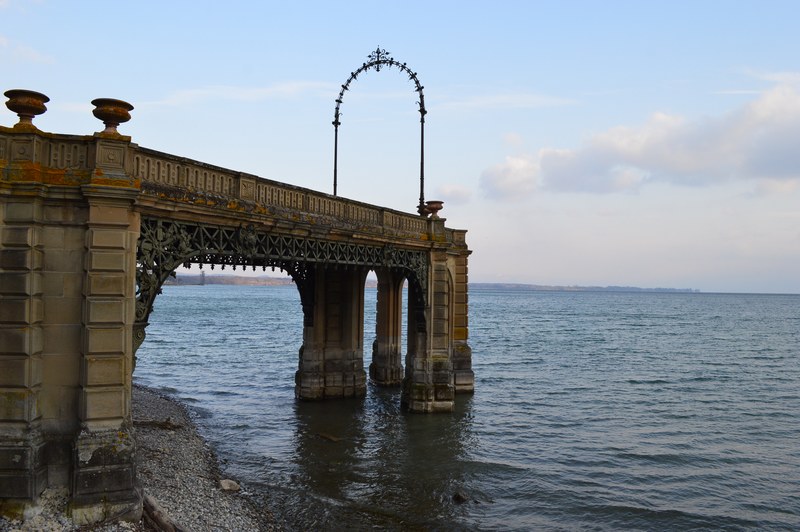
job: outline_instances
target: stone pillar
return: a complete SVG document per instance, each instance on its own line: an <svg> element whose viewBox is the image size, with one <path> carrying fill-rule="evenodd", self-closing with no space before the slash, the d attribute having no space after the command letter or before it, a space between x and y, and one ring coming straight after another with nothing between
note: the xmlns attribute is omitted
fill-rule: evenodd
<svg viewBox="0 0 800 532"><path fill-rule="evenodd" d="M472 350L468 343L468 252L461 252L453 258L455 273L453 292L454 309L453 316L454 322L452 348L452 359L455 389L455 393L470 393L474 391L474 374L472 368Z"/></svg>
<svg viewBox="0 0 800 532"><path fill-rule="evenodd" d="M135 316L135 261L140 219L132 207L138 193L135 189L87 184L83 189L89 208L86 236L82 347L79 399L80 432L75 440L72 491L73 520L80 523L90 523L112 516L135 519L141 512L141 495L136 487L135 454L130 407L133 354L132 328Z"/></svg>
<svg viewBox="0 0 800 532"><path fill-rule="evenodd" d="M25 184L18 187L0 189L0 315L0 513L19 517L48 484L44 456L44 440L41 427L40 394L42 379L43 310L42 301L42 275L43 255L41 247L42 187L32 184Z"/></svg>
<svg viewBox="0 0 800 532"><path fill-rule="evenodd" d="M421 412L453 411L455 392L472 392L474 379L471 368L471 350L467 343L467 281L466 266L469 253L464 239L465 231L446 230L443 218L431 217L429 221L429 238L433 243L430 253L425 299L420 296L420 287L414 282L410 283L409 302L409 334L402 402L410 411Z"/></svg>
<svg viewBox="0 0 800 532"><path fill-rule="evenodd" d="M310 400L327 398L360 397L366 395L366 375L363 365L363 327L365 270L340 267L320 266L315 269L315 293L313 315L313 324L304 326L304 339L300 354L299 368L296 374L296 397Z"/></svg>
<svg viewBox="0 0 800 532"><path fill-rule="evenodd" d="M403 406L413 412L419 412L448 411L452 409L452 401L447 405L435 405L434 385L433 380L433 366L431 356L428 318L431 314L429 305L423 300L421 288L417 283L412 281L409 285L408 310L408 328L407 351L405 363L405 374L401 399Z"/></svg>
<svg viewBox="0 0 800 532"><path fill-rule="evenodd" d="M401 333L402 335L402 293L405 277L399 273L391 270L381 269L376 272L378 281L377 293L376 338L373 344L372 359L369 369L369 375L372 381L381 386L394 386L402 384L403 374Z"/></svg>
<svg viewBox="0 0 800 532"><path fill-rule="evenodd" d="M430 331L430 351L432 378L434 393L434 409L452 410L455 390L453 379L453 370L451 358L451 350L453 334L452 327L453 295L451 274L448 265L448 255L443 252L433 252L432 257L432 279L430 295L431 302Z"/></svg>

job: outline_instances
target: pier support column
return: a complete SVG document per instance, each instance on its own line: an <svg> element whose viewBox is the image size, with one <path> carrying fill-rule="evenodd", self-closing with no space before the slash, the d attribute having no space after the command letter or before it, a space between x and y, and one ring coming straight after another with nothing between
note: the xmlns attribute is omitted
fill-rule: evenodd
<svg viewBox="0 0 800 532"><path fill-rule="evenodd" d="M300 352L299 368L296 374L296 396L300 399L311 399L361 397L366 394L366 375L363 362L363 338L364 286L367 270L341 267L337 268L317 266L315 270L313 323L305 325L303 345Z"/></svg>
<svg viewBox="0 0 800 532"><path fill-rule="evenodd" d="M401 349L402 319L402 293L405 277L398 272L382 269L376 272L378 281L376 311L376 338L373 344L372 353L372 359L369 369L370 380L381 386L396 386L401 384L403 379L403 370Z"/></svg>
<svg viewBox="0 0 800 532"><path fill-rule="evenodd" d="M74 442L72 485L72 518L78 523L90 523L109 518L137 519L142 510L141 495L136 485L135 448L130 407L133 354L133 325L135 314L135 284L136 246L139 230L139 214L131 210L138 191L133 189L89 185L81 187L90 207L86 235L82 346L80 370L79 407L80 431Z"/></svg>
<svg viewBox="0 0 800 532"><path fill-rule="evenodd" d="M0 215L0 514L21 518L26 509L33 505L47 484L47 474L44 456L45 442L42 433L40 398L42 375L43 314L42 301L42 274L43 256L41 248L42 200L40 186L23 185L12 192L7 189L1 190Z"/></svg>
<svg viewBox="0 0 800 532"><path fill-rule="evenodd" d="M431 412L452 411L454 407L454 389L452 363L450 353L451 325L451 285L446 256L442 253L431 253L432 261L429 270L427 299L422 298L416 283L411 283L409 289L408 346L402 402L410 410L416 412Z"/></svg>
<svg viewBox="0 0 800 532"><path fill-rule="evenodd" d="M454 264L453 303L454 304L453 315L454 321L452 347L452 359L455 389L455 393L472 393L474 389L474 373L472 369L472 350L468 343L468 272L467 253L462 253L457 254L452 260Z"/></svg>

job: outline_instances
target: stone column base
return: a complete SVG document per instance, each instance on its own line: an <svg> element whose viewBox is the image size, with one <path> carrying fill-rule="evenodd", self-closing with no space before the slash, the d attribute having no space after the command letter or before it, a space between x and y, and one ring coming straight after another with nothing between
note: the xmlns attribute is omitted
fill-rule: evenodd
<svg viewBox="0 0 800 532"><path fill-rule="evenodd" d="M373 361L369 367L369 377L376 385L384 387L392 387L401 386L403 379L403 369L402 365L388 366L378 364L377 362Z"/></svg>
<svg viewBox="0 0 800 532"><path fill-rule="evenodd" d="M471 370L455 370L454 372L455 393L474 393L474 372Z"/></svg>
<svg viewBox="0 0 800 532"><path fill-rule="evenodd" d="M423 413L436 412L452 412L454 408L454 400L455 388L453 384L453 373L448 359L434 359L432 360L414 361L414 369L407 368L403 386L401 401L402 405L410 411Z"/></svg>
<svg viewBox="0 0 800 532"><path fill-rule="evenodd" d="M40 436L35 438L21 440L16 444L11 441L5 441L4 445L0 446L0 515L16 519L22 519L36 510L38 497L47 485L47 469L43 461L44 443Z"/></svg>
<svg viewBox="0 0 800 532"><path fill-rule="evenodd" d="M80 433L75 443L72 488L71 517L75 523L81 525L94 523L109 519L127 520L134 521L140 519L142 511L142 496L136 482L135 459L135 445L130 428L122 428L118 430L91 431L85 430Z"/></svg>

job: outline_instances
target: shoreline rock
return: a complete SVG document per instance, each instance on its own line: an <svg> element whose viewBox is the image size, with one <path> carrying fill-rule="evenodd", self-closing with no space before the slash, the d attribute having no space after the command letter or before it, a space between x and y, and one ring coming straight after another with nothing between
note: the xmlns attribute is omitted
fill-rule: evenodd
<svg viewBox="0 0 800 532"><path fill-rule="evenodd" d="M273 516L267 511L259 507L241 491L224 491L220 486L220 481L229 479L222 476L216 455L199 434L184 405L150 388L134 385L132 402L136 444L136 458L138 479L146 501L143 519L137 523L119 522L77 527L66 514L68 498L66 488L48 488L41 496L38 515L22 522L0 518L0 531L55 531L76 530L100 532L143 532L156 530L227 531L270 531L278 529Z"/></svg>

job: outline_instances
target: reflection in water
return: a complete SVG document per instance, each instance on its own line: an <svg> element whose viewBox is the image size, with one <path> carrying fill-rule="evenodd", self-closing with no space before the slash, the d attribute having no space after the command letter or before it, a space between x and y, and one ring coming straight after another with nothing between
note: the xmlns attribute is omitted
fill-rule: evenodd
<svg viewBox="0 0 800 532"><path fill-rule="evenodd" d="M362 400L296 404L296 447L293 459L297 472L297 482L308 489L303 520L307 526L317 525L327 529L344 526L394 528L419 527L446 527L452 530L454 515L465 512L453 499L453 494L459 490L465 492L462 463L465 459L465 446L470 440L471 398L460 399L455 413L432 416L405 414L399 407L399 391L370 386L368 397Z"/></svg>

